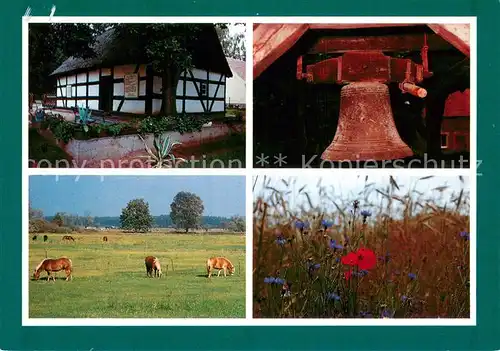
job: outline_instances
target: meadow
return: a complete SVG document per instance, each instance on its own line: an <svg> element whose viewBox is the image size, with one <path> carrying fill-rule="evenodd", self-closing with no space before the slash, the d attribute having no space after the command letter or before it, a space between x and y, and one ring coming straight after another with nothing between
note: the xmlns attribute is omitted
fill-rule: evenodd
<svg viewBox="0 0 500 351"><path fill-rule="evenodd" d="M63 234L47 233L48 241L43 243L43 234L37 234L37 240L30 239L29 264L30 275L29 290L29 318L43 317L48 318L245 318L245 237L239 234L193 234L151 233L145 234L123 233L116 231L102 231L97 233L73 233L76 242L62 242ZM67 255L73 262L73 280L66 283L64 271L58 272L56 282L47 282L45 271L41 275L40 280L33 280L33 270L44 257L54 258ZM207 278L205 262L210 256L225 256L235 265L236 269L234 276ZM148 255L159 257L164 275L160 278L147 278L144 259ZM103 236L107 236L109 242L103 242Z"/></svg>
<svg viewBox="0 0 500 351"><path fill-rule="evenodd" d="M416 184L428 181L431 177L416 178L413 184L400 184L390 176L382 183L370 182L369 178L364 179L364 187L360 192L340 196L334 189L322 186L320 180L315 188L298 187L289 179L274 179L271 186L271 178L255 179L253 271L253 318L470 318L469 217L469 190L460 177L461 188L448 193L446 183L426 193L416 191ZM294 197L304 198L304 205L293 208ZM320 203L311 200L314 191Z"/></svg>

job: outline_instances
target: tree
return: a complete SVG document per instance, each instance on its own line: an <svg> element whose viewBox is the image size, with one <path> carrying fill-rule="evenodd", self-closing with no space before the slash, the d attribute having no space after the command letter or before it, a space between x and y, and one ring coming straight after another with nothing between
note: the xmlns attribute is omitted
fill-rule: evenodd
<svg viewBox="0 0 500 351"><path fill-rule="evenodd" d="M116 24L114 28L117 42L125 44L128 55L133 55L137 57L144 57L146 61L152 63L154 70L161 75L162 79L163 109L163 113L168 116L176 115L176 94L177 86L181 73L193 67L192 56L192 44L197 40L202 27L207 24L180 24L165 23L161 24Z"/></svg>
<svg viewBox="0 0 500 351"><path fill-rule="evenodd" d="M52 223L56 224L57 226L61 227L65 225L65 214L61 212L57 212L59 213L56 213L52 220Z"/></svg>
<svg viewBox="0 0 500 351"><path fill-rule="evenodd" d="M216 25L216 30L224 52L225 56L232 58L241 60L245 61L246 59L245 37L244 33L236 33L232 35L227 24L222 23ZM245 26L245 23L236 23L235 26Z"/></svg>
<svg viewBox="0 0 500 351"><path fill-rule="evenodd" d="M96 36L104 31L105 27L101 25L84 24L80 23L73 24L55 23L34 23L29 25L29 89L30 93L41 94L49 92L53 90L55 86L55 82L50 78L50 74L70 56L82 58L89 58L96 55L92 47Z"/></svg>
<svg viewBox="0 0 500 351"><path fill-rule="evenodd" d="M233 216L227 223L227 228L230 230L237 232L245 232L246 228L246 225L245 218L241 216Z"/></svg>
<svg viewBox="0 0 500 351"><path fill-rule="evenodd" d="M129 201L126 207L122 209L122 214L120 215L120 219L121 227L126 230L132 230L136 232L146 232L150 230L153 222L153 218L150 214L149 208L149 204L142 199L135 199L130 201Z"/></svg>
<svg viewBox="0 0 500 351"><path fill-rule="evenodd" d="M31 203L29 203L29 219L43 219L43 211L39 209L35 209L31 207Z"/></svg>
<svg viewBox="0 0 500 351"><path fill-rule="evenodd" d="M84 216L84 222L86 227L92 226L94 223L94 217L91 216L91 212L89 211L85 211Z"/></svg>
<svg viewBox="0 0 500 351"><path fill-rule="evenodd" d="M179 228L184 228L187 234L190 228L196 228L201 222L203 212L204 208L202 200L195 194L187 192L179 192L174 198L170 206L171 210L170 216L174 224Z"/></svg>

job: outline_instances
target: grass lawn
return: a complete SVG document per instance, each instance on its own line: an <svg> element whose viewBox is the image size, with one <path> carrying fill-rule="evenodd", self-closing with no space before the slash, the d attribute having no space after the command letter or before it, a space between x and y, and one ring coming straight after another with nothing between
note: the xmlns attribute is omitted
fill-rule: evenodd
<svg viewBox="0 0 500 351"><path fill-rule="evenodd" d="M39 162L43 160L49 161L51 165L56 165L56 161L66 160L71 163L71 157L63 150L57 146L54 140L47 139L38 133L37 129L31 128L29 130L29 160L33 160ZM47 162L42 162L39 167L47 167ZM64 162L59 163L64 166L65 162Z"/></svg>
<svg viewBox="0 0 500 351"><path fill-rule="evenodd" d="M74 234L75 243L65 243L61 241L62 235L56 234L48 234L49 240L45 243L40 239L44 234L38 235L38 241L30 241L29 266L24 268L30 270L29 296L29 318L43 317L48 318L204 318L245 318L245 237L237 235L168 234L164 233L144 234L135 234L108 232L102 232L94 234ZM46 256L51 257L69 256L73 263L73 281L65 282L65 272L57 272L57 282L47 282L45 271L37 282L32 279L33 268ZM205 261L212 256L226 256L236 267L235 276L206 278ZM163 278L147 278L143 259L148 255L153 255L159 258L162 265ZM104 235L108 237L108 243L101 242Z"/></svg>
<svg viewBox="0 0 500 351"><path fill-rule="evenodd" d="M186 149L181 151L182 157L188 160L188 163L180 164L179 167L186 168L244 168L246 159L245 152L245 133L241 134L235 134L223 140L205 144L193 149Z"/></svg>

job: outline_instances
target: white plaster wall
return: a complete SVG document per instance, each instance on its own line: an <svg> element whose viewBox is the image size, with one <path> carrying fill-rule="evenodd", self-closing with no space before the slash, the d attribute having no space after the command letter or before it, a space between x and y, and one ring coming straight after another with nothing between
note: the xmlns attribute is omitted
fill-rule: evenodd
<svg viewBox="0 0 500 351"><path fill-rule="evenodd" d="M98 110L99 106L99 100L88 100L88 108L89 108L93 110Z"/></svg>
<svg viewBox="0 0 500 351"><path fill-rule="evenodd" d="M99 85L97 84L92 84L94 85L89 85L88 90L88 96L99 96Z"/></svg>
<svg viewBox="0 0 500 351"><path fill-rule="evenodd" d="M186 100L185 103L185 112L188 113L203 113L203 108L202 104L200 100ZM180 101L180 110L179 107L177 108L178 112L182 112L182 101Z"/></svg>
<svg viewBox="0 0 500 351"><path fill-rule="evenodd" d="M76 93L77 95L75 96L80 97L86 97L87 95L86 90L86 86L77 86Z"/></svg>
<svg viewBox="0 0 500 351"><path fill-rule="evenodd" d="M226 95L225 99L226 103L242 104L246 104L246 84L244 80L238 75L234 75L233 77L227 79L226 86Z"/></svg>
<svg viewBox="0 0 500 351"><path fill-rule="evenodd" d="M152 110L153 114L159 113L161 109L162 100L160 99L153 99L152 102Z"/></svg>
<svg viewBox="0 0 500 351"><path fill-rule="evenodd" d="M130 65L126 65L114 66L114 79L118 79L123 78L125 74L130 74L134 73L136 66L136 64L128 64ZM139 73L139 77L145 77L146 75L146 65L142 64L143 65L140 65L138 73Z"/></svg>
<svg viewBox="0 0 500 351"><path fill-rule="evenodd" d="M89 77L88 81L91 82L98 82L99 80L99 70L94 70L89 72Z"/></svg>
<svg viewBox="0 0 500 351"><path fill-rule="evenodd" d="M144 114L145 112L145 101L143 100L125 100L123 103L122 107L120 110L120 112L134 113L139 114ZM120 103L120 100L113 100L113 111L117 111Z"/></svg>

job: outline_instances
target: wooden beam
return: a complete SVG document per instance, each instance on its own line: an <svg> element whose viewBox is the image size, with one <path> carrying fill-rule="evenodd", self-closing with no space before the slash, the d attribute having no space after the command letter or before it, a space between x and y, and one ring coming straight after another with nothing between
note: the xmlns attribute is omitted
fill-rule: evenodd
<svg viewBox="0 0 500 351"><path fill-rule="evenodd" d="M421 26L421 24L413 23L404 23L400 24L396 23L387 23L383 24L377 23L340 23L334 24L330 23L326 24L317 23L309 24L310 29L320 29L318 30L327 29L335 29L339 30L346 29L351 29L374 28L378 28L401 27L410 27Z"/></svg>
<svg viewBox="0 0 500 351"><path fill-rule="evenodd" d="M409 35L366 36L360 37L323 37L319 39L313 47L309 50L309 54L328 53L342 53L353 50L378 50L386 52L403 51L420 51L424 45L424 34L411 34ZM427 44L430 50L448 50L454 47L438 35L432 34L427 36Z"/></svg>
<svg viewBox="0 0 500 351"><path fill-rule="evenodd" d="M462 25L442 24L428 24L429 28L430 28L437 34L443 38L468 57L470 57L470 27L466 24Z"/></svg>
<svg viewBox="0 0 500 351"><path fill-rule="evenodd" d="M254 31L253 63L254 79L255 79L274 62L292 47L309 28L309 24L260 24Z"/></svg>

